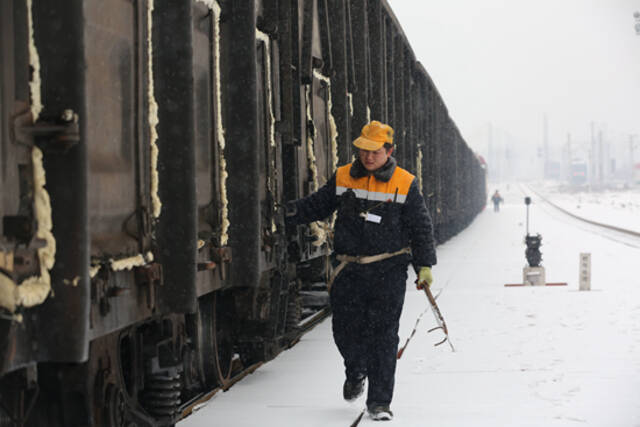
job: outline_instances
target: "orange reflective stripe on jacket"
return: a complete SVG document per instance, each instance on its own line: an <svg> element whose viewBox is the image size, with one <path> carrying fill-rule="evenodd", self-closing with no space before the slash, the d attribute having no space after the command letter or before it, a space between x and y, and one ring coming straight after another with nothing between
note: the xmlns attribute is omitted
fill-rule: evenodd
<svg viewBox="0 0 640 427"><path fill-rule="evenodd" d="M403 204L406 200L414 175L399 167L396 167L391 179L387 182L376 180L372 175L359 178L355 178L350 175L352 165L348 164L337 169L336 176L336 195L339 196L345 193L349 189L354 191L356 197L360 199L375 201L389 201Z"/></svg>

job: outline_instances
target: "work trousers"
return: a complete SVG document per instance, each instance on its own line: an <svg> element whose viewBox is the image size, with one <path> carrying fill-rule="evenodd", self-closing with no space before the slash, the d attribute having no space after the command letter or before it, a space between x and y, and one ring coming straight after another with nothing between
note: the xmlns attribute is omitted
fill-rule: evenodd
<svg viewBox="0 0 640 427"><path fill-rule="evenodd" d="M366 265L350 264L339 274L332 286L330 298L333 315L332 322L334 340L344 360L345 370L347 379L353 381L364 376L368 377L368 386L367 407L391 404L394 386L394 380L399 339L398 335L399 321L405 297L407 274L407 263L391 264L386 261Z"/></svg>

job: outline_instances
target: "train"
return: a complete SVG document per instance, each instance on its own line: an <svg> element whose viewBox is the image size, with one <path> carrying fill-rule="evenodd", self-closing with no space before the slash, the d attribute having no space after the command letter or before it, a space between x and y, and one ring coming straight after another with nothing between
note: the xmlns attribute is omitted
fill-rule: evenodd
<svg viewBox="0 0 640 427"><path fill-rule="evenodd" d="M588 183L588 166L587 162L578 160L573 160L570 165L570 171L569 184L574 188L580 188L586 186Z"/></svg>
<svg viewBox="0 0 640 427"><path fill-rule="evenodd" d="M64 0L8 0L0 3L1 38L0 49L0 217L0 426L173 426L197 402L214 391L230 387L238 378L297 342L306 329L330 314L326 281L333 267L330 220L289 228L283 219L286 202L310 194L330 179L337 166L352 161L355 150L351 143L369 120L380 120L395 128L395 158L417 177L431 214L438 243L463 230L484 207L486 199L485 170L456 127L434 82L417 58L386 0Z"/></svg>

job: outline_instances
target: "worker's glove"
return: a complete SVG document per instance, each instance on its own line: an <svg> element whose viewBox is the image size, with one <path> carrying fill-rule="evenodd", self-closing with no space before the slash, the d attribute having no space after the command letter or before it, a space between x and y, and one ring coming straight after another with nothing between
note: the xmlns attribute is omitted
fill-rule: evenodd
<svg viewBox="0 0 640 427"><path fill-rule="evenodd" d="M420 267L418 274L418 278L416 284L416 289L423 289L425 286L430 287L433 282L433 278L431 268L426 266L424 267Z"/></svg>

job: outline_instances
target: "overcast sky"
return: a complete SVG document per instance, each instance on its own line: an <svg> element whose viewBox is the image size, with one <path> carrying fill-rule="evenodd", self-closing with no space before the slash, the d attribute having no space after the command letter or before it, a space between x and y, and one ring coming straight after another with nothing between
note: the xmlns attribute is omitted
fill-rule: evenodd
<svg viewBox="0 0 640 427"><path fill-rule="evenodd" d="M388 0L409 39L418 60L423 64L435 82L454 120L471 147L482 152L486 151L489 121L493 124L496 133L506 135L517 144L543 144L543 114L548 116L550 145L559 145L566 141L568 131L574 140L589 140L591 120L607 131L611 138L629 140L629 134L638 134L636 141L640 141L640 36L635 35L633 11L640 10L640 0L424 0Z"/></svg>

